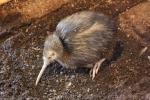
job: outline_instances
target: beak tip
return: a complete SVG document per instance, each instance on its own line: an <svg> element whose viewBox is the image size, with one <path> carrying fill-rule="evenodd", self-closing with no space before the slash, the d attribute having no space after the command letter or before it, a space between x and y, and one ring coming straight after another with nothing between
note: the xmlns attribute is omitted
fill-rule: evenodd
<svg viewBox="0 0 150 100"><path fill-rule="evenodd" d="M35 85L36 87L38 83L36 81Z"/></svg>
<svg viewBox="0 0 150 100"><path fill-rule="evenodd" d="M35 86L37 86L40 80L40 77L38 76L35 83Z"/></svg>
<svg viewBox="0 0 150 100"><path fill-rule="evenodd" d="M36 86L37 86L39 82L41 77L45 70L48 64L48 62L44 62L44 65L42 67L42 69L41 69L39 74L36 80L35 85Z"/></svg>

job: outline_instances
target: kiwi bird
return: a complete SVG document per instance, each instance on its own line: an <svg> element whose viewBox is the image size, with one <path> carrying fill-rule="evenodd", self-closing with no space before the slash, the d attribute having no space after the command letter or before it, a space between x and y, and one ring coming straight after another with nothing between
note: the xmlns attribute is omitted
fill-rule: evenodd
<svg viewBox="0 0 150 100"><path fill-rule="evenodd" d="M60 21L56 27L56 30L50 35L46 38L44 45L43 55L43 59L44 63L36 81L36 85L37 85L44 71L48 65L54 61L56 61L62 65L63 66L68 68L85 67L91 68L90 75L93 80L101 65L109 56L109 51L114 39L114 22L107 16L101 13L99 13L92 11L82 11L71 15L67 17Z"/></svg>

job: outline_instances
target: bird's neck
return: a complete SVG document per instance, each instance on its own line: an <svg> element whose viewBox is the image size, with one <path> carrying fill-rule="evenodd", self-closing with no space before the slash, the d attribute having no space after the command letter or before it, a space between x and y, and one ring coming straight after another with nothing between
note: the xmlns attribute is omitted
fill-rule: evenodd
<svg viewBox="0 0 150 100"><path fill-rule="evenodd" d="M58 49L61 54L59 55L61 55L59 59L60 60L65 64L68 60L69 58L69 53L66 47L66 45L63 39L58 36L57 35L58 40L57 41L58 43L57 44L59 45L59 49Z"/></svg>

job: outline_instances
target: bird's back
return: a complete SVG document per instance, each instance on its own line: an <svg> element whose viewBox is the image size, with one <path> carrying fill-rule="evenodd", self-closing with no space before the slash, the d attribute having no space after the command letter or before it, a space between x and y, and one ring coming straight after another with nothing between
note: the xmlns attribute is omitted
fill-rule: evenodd
<svg viewBox="0 0 150 100"><path fill-rule="evenodd" d="M88 27L90 27L94 22L93 18L94 19L93 13L94 14L96 13L85 11L81 12L79 12L65 18L59 22L56 28L56 34L62 38L62 39L66 39L73 35L73 33L75 33L82 30L88 29Z"/></svg>
<svg viewBox="0 0 150 100"><path fill-rule="evenodd" d="M107 52L112 41L113 35L114 25L112 21L106 16L105 15L94 12L88 11L84 11L82 12L76 13L66 18L59 22L59 24L57 25L55 34L61 38L64 46L65 51L69 53L67 58L65 61L66 63L71 64L79 65L83 65L91 63L94 63L104 56L105 56ZM63 58L61 59L63 60L67 57Z"/></svg>

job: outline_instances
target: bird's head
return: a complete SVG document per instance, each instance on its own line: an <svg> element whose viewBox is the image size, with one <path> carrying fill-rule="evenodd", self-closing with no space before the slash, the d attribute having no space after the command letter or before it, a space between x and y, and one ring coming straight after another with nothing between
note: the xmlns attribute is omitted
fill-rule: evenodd
<svg viewBox="0 0 150 100"><path fill-rule="evenodd" d="M43 65L41 70L38 76L36 81L36 85L37 85L43 73L48 65L54 61L57 60L62 57L63 53L63 46L59 38L59 37L54 34L53 35L49 35L46 39L45 43L44 43L43 58Z"/></svg>

